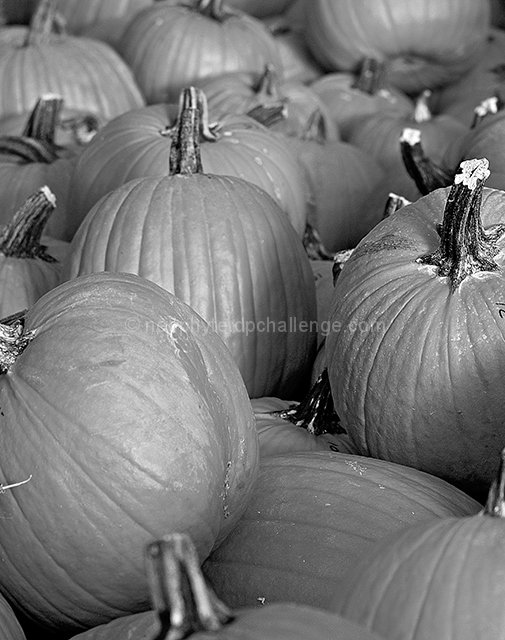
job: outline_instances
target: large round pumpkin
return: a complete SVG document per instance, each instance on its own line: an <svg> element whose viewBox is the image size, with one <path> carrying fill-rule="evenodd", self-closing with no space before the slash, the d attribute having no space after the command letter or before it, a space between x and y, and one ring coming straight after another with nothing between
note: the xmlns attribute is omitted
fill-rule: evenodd
<svg viewBox="0 0 505 640"><path fill-rule="evenodd" d="M306 29L307 41L316 58L330 71L340 70L353 71L366 56L387 62L388 76L393 84L410 93L414 94L426 88L432 88L452 82L471 68L485 44L490 24L490 11L489 0L360 0L313 0L306 8Z"/></svg>
<svg viewBox="0 0 505 640"><path fill-rule="evenodd" d="M250 403L242 379L224 343L197 314L177 298L151 282L134 275L102 273L75 279L47 293L30 308L24 320L11 325L0 325L2 340L2 374L0 378L0 482L3 487L0 509L0 588L18 609L41 625L67 633L105 622L126 613L147 609L149 600L141 549L150 538L174 531L186 532L192 536L201 559L234 528L248 501L257 470L258 444Z"/></svg>
<svg viewBox="0 0 505 640"><path fill-rule="evenodd" d="M175 294L199 313L221 336L235 359L251 397L297 394L303 388L315 350L317 331L317 311L314 279L307 255L287 216L265 191L243 179L209 173L200 162L199 115L195 90L187 90L188 103L182 110L180 126L172 147L173 152L170 175L159 178L141 178L130 181L106 195L92 208L82 223L72 241L63 277L70 278L87 273L101 271L131 272L146 277Z"/></svg>
<svg viewBox="0 0 505 640"><path fill-rule="evenodd" d="M481 492L489 483L495 470L488 457L498 454L504 444L503 417L505 410L502 380L505 373L505 324L504 320L505 280L503 276L505 196L501 191L481 186L489 173L484 160L464 162L453 187L438 189L401 209L375 227L361 242L346 263L335 285L330 331L326 339L326 358L335 407L344 427L362 454L417 467L465 487L468 491Z"/></svg>
<svg viewBox="0 0 505 640"><path fill-rule="evenodd" d="M312 451L266 457L261 460L260 473L246 511L231 534L209 557L203 565L205 573L218 595L232 607L290 601L324 608L328 607L339 582L364 551L389 534L415 523L451 515L467 515L476 513L481 506L465 494L442 480L409 468L362 456L322 451Z"/></svg>

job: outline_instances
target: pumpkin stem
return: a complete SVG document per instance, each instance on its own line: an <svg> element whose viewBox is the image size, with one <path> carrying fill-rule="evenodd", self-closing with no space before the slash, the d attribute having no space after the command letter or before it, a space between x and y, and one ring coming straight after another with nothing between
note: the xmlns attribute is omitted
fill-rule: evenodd
<svg viewBox="0 0 505 640"><path fill-rule="evenodd" d="M183 90L180 98L178 119L173 134L173 139L170 151L170 175L190 175L202 172L202 167L199 142L201 111L201 91L192 86Z"/></svg>
<svg viewBox="0 0 505 640"><path fill-rule="evenodd" d="M474 113L473 120L471 126L472 130L476 127L481 123L483 119L490 115L496 114L504 108L504 104L499 96L492 96L483 101L474 109Z"/></svg>
<svg viewBox="0 0 505 640"><path fill-rule="evenodd" d="M47 94L39 98L27 121L21 136L40 141L51 147L55 147L55 133L63 105L63 100L60 95L51 94Z"/></svg>
<svg viewBox="0 0 505 640"><path fill-rule="evenodd" d="M342 271L346 263L354 252L354 248L342 250L336 252L334 256L332 270L333 282L334 287L338 277Z"/></svg>
<svg viewBox="0 0 505 640"><path fill-rule="evenodd" d="M58 0L39 0L37 7L32 16L24 46L37 46L48 42L54 33L61 33L64 29L64 22L57 12L56 6Z"/></svg>
<svg viewBox="0 0 505 640"><path fill-rule="evenodd" d="M0 253L7 257L22 258L38 258L48 262L57 262L57 260L47 253L47 247L40 244L42 233L48 219L56 206L55 197L46 185L36 193L30 196L17 211L9 223L0 229Z"/></svg>
<svg viewBox="0 0 505 640"><path fill-rule="evenodd" d="M199 0L196 6L196 10L201 14L215 20L222 21L231 14L229 10L225 8L223 0Z"/></svg>
<svg viewBox="0 0 505 640"><path fill-rule="evenodd" d="M62 119L59 124L62 130L69 131L71 132L74 144L84 146L88 144L100 128L101 124L99 117L91 113L85 113Z"/></svg>
<svg viewBox="0 0 505 640"><path fill-rule="evenodd" d="M448 186L453 182L454 175L432 161L426 155L421 143L421 134L420 130L411 128L405 128L400 138L400 149L404 165L409 175L414 181L418 189L422 195L426 195L435 189Z"/></svg>
<svg viewBox="0 0 505 640"><path fill-rule="evenodd" d="M206 583L200 568L200 562L194 544L186 534L174 533L147 545L145 553L147 575L153 606L158 616L160 624L160 631L153 640L181 640L201 630L211 632L220 630L225 624L233 619L232 613L217 597L213 591Z"/></svg>
<svg viewBox="0 0 505 640"><path fill-rule="evenodd" d="M264 103L279 102L283 100L279 88L279 82L278 75L273 65L267 64L263 73L260 77L257 83L253 86L253 90L260 103Z"/></svg>
<svg viewBox="0 0 505 640"><path fill-rule="evenodd" d="M325 433L336 434L345 432L340 425L340 421L335 411L330 387L327 369L325 368L319 376L306 396L301 402L288 409L276 412L280 417L287 420L300 427L304 428L310 433L316 435L320 435Z"/></svg>
<svg viewBox="0 0 505 640"><path fill-rule="evenodd" d="M25 310L17 313L0 320L0 374L4 374L8 372L15 362L17 358L24 350L35 335L35 330L24 332L25 316Z"/></svg>
<svg viewBox="0 0 505 640"><path fill-rule="evenodd" d="M455 291L461 282L468 276L474 273L484 271L494 272L499 268L493 258L498 252L497 240L505 233L505 225L496 225L491 232L485 233L481 223L480 212L484 181L490 176L487 158L463 161L460 165L461 172L456 175L445 205L443 220L440 230L441 239L439 248L435 252L418 258L418 262L437 266L439 276L449 278L451 293Z"/></svg>
<svg viewBox="0 0 505 640"><path fill-rule="evenodd" d="M303 245L310 260L333 260L335 255L326 249L316 228L307 222L306 225L303 238Z"/></svg>
<svg viewBox="0 0 505 640"><path fill-rule="evenodd" d="M375 95L383 84L384 74L384 64L380 62L376 59L371 57L365 57L362 62L356 79L352 86L352 88L367 94L370 95Z"/></svg>
<svg viewBox="0 0 505 640"><path fill-rule="evenodd" d="M505 517L505 448L501 452L499 466L496 476L491 485L485 507L481 513L487 515L497 517Z"/></svg>
<svg viewBox="0 0 505 640"><path fill-rule="evenodd" d="M278 122L287 118L287 108L285 102L278 103L269 105L265 104L258 104L247 112L246 115L252 118L267 128L272 126Z"/></svg>
<svg viewBox="0 0 505 640"><path fill-rule="evenodd" d="M413 118L416 123L422 123L428 121L432 119L431 111L429 107L428 102L432 94L432 90L426 89L416 98L414 108Z"/></svg>
<svg viewBox="0 0 505 640"><path fill-rule="evenodd" d="M412 203L404 197L394 193L390 193L388 196L383 214L382 219L385 219L389 217L404 206Z"/></svg>

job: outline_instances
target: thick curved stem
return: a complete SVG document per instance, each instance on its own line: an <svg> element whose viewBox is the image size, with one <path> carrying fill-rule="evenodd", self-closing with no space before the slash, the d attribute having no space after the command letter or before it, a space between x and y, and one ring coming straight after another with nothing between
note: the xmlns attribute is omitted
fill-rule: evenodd
<svg viewBox="0 0 505 640"><path fill-rule="evenodd" d="M56 204L54 196L48 187L44 187L28 198L15 214L10 222L0 230L0 253L7 257L20 258L38 258L48 262L57 262L57 260L47 253L47 248L39 243L45 226L49 217L55 208Z"/></svg>
<svg viewBox="0 0 505 640"><path fill-rule="evenodd" d="M484 182L489 176L488 162L486 158L463 161L460 166L461 172L456 175L445 205L443 220L440 230L440 246L435 252L418 258L418 262L437 266L439 276L449 278L451 293L455 291L464 279L473 273L485 271L493 272L499 268L493 258L498 252L497 240L505 233L505 225L498 225L489 233L485 234L481 221L480 214L483 186Z"/></svg>
<svg viewBox="0 0 505 640"><path fill-rule="evenodd" d="M497 517L505 517L505 448L501 452L499 465L496 477L490 488L487 501L482 513L485 515Z"/></svg>
<svg viewBox="0 0 505 640"><path fill-rule="evenodd" d="M360 67L356 80L351 87L354 89L370 95L375 95L383 84L385 68L383 63L374 58L367 57L363 61Z"/></svg>
<svg viewBox="0 0 505 640"><path fill-rule="evenodd" d="M32 111L21 135L25 137L40 141L50 147L55 147L55 140L56 128L59 122L61 111L63 107L63 100L61 96L53 94L46 94L39 99Z"/></svg>
<svg viewBox="0 0 505 640"><path fill-rule="evenodd" d="M425 195L438 188L449 186L452 182L454 178L454 174L446 170L442 167L434 163L425 153L421 143L421 134L420 130L411 128L405 128L400 138L400 150L404 165L409 175L414 181L421 194Z"/></svg>
<svg viewBox="0 0 505 640"><path fill-rule="evenodd" d="M175 533L147 545L145 552L147 576L153 605L160 622L160 631L153 640L181 640L200 630L211 632L219 631L225 624L233 619L231 611L220 601L212 590L206 583L200 568L200 562L195 548L188 535Z"/></svg>

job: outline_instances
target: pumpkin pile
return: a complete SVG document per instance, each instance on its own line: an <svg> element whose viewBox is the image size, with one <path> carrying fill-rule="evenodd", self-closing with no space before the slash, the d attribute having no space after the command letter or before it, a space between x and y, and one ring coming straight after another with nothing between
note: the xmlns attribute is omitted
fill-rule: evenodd
<svg viewBox="0 0 505 640"><path fill-rule="evenodd" d="M504 0L10 0L0 5L0 640L180 640L280 640L497 640L504 630L502 550L505 528L505 30Z"/></svg>

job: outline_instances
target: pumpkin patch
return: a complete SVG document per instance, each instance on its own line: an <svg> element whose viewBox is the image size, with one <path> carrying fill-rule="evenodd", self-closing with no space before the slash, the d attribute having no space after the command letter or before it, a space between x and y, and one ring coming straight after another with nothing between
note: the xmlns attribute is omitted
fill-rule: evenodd
<svg viewBox="0 0 505 640"><path fill-rule="evenodd" d="M502 570L499 555L504 496L505 398L505 10L501 0L2 0L0 16L0 640L270 640L493 640L503 635Z"/></svg>

